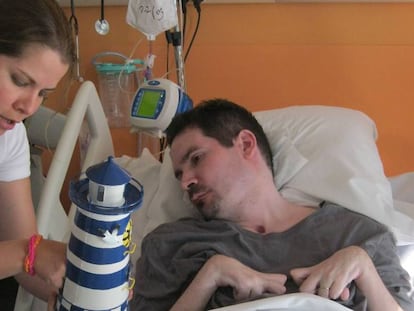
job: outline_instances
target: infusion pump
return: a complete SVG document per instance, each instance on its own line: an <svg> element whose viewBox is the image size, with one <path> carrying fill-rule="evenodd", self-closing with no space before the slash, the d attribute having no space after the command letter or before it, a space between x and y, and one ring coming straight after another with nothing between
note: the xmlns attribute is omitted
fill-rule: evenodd
<svg viewBox="0 0 414 311"><path fill-rule="evenodd" d="M192 101L187 95L178 85L171 81L166 79L152 79L142 84L138 89L133 99L130 118L132 129L132 131L143 131L160 138L164 136L164 132L175 115L186 111L192 109L193 105Z"/></svg>

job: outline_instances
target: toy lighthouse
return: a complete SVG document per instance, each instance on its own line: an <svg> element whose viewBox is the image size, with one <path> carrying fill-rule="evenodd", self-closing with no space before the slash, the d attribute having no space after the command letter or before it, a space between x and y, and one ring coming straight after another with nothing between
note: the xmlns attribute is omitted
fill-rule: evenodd
<svg viewBox="0 0 414 311"><path fill-rule="evenodd" d="M128 298L131 287L129 274L130 266L130 241L131 225L130 214L141 205L143 196L143 186L114 162L113 158L109 157L105 162L89 167L86 172L87 178L71 183L69 194L71 201L77 205L76 212L67 249L67 261L66 274L62 290L58 297L57 310L62 311L90 311L94 310L107 311L123 311L128 309Z"/></svg>

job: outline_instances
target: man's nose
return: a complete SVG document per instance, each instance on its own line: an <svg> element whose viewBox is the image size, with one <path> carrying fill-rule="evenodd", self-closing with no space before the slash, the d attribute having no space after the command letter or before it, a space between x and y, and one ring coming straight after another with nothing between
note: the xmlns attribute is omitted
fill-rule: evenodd
<svg viewBox="0 0 414 311"><path fill-rule="evenodd" d="M190 172L189 172L182 174L181 182L181 186L183 190L187 191L191 189L191 187L198 183L197 182L197 181L194 174Z"/></svg>

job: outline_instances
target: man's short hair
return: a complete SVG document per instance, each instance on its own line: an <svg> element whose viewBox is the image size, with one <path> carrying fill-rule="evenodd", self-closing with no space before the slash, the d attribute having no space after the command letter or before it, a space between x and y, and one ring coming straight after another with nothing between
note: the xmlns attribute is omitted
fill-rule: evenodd
<svg viewBox="0 0 414 311"><path fill-rule="evenodd" d="M205 136L211 137L217 140L222 146L229 147L233 146L233 139L239 134L241 130L246 129L251 131L255 135L259 149L273 175L273 164L271 148L265 133L262 127L251 112L245 108L228 100L217 98L203 101L192 109L181 114L176 115L166 130L166 135L167 143L170 147L176 136L186 129L191 128L199 128Z"/></svg>

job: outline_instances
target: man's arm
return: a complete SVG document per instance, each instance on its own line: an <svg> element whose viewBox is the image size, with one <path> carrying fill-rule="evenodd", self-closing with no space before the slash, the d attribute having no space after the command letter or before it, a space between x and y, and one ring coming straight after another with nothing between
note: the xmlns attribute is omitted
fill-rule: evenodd
<svg viewBox="0 0 414 311"><path fill-rule="evenodd" d="M233 288L234 296L236 300L240 302L259 298L269 293L278 295L286 292L285 284L287 277L281 274L271 274L258 272L244 265L235 259L222 255L213 255L203 266L199 271L191 283L173 306L171 311L204 310L209 300L217 288L229 286Z"/></svg>

